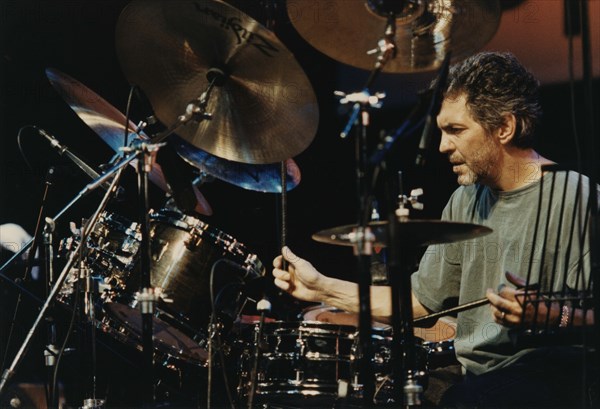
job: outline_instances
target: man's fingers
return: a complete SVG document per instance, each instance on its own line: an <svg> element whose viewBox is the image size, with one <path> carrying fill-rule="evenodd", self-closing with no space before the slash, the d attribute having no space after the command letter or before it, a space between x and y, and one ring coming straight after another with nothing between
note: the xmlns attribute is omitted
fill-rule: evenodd
<svg viewBox="0 0 600 409"><path fill-rule="evenodd" d="M278 255L273 261L273 267L276 268L281 268L282 266L282 259L283 259L281 255Z"/></svg>
<svg viewBox="0 0 600 409"><path fill-rule="evenodd" d="M492 305L493 306L501 311L510 311L512 310L510 301L504 298L497 294L492 290L488 288L486 295L486 296Z"/></svg>
<svg viewBox="0 0 600 409"><path fill-rule="evenodd" d="M282 280L278 278L275 278L274 283L277 287L284 291L288 291L290 287L290 283L287 281Z"/></svg>
<svg viewBox="0 0 600 409"><path fill-rule="evenodd" d="M512 284L516 286L517 287L524 287L526 284L526 280L506 270L505 275L506 279Z"/></svg>
<svg viewBox="0 0 600 409"><path fill-rule="evenodd" d="M291 278L289 273L283 270L279 269L274 269L273 272L273 276L277 279L288 281L291 279L289 278Z"/></svg>
<svg viewBox="0 0 600 409"><path fill-rule="evenodd" d="M282 254L285 259L289 262L293 264L299 262L301 259L291 251L289 247L286 246L282 248Z"/></svg>

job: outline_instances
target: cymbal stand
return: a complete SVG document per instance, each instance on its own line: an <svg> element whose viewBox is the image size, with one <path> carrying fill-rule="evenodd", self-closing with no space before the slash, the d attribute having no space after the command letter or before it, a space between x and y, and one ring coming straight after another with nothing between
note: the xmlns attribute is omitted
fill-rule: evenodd
<svg viewBox="0 0 600 409"><path fill-rule="evenodd" d="M34 335L44 318L49 307L62 287L74 264L78 256L79 250L84 244L83 239L71 254L66 263L61 273L57 278L55 283L24 341L12 362L10 366L4 371L0 380L0 396L9 381L12 377L30 345ZM82 234L82 238L88 235L91 231L111 197L113 196L120 178L122 171L130 162L136 158L136 155L130 155L114 167L99 178L89 184L59 213L55 219L62 214L77 200L103 184L107 180L112 177L112 181L98 208L83 229Z"/></svg>
<svg viewBox="0 0 600 409"><path fill-rule="evenodd" d="M148 141L135 141L132 147L123 149L134 153L132 155L138 157L137 167L138 179L138 211L141 235L140 254L141 277L139 290L136 294L136 300L142 315L142 330L143 372L145 391L143 398L146 404L152 404L155 400L153 373L154 369L153 318L155 305L158 301L159 294L151 284L151 252L148 191L148 175L152 168L157 150L164 145L163 141L183 125L193 120L199 122L212 119L212 114L205 112L211 93L215 86L221 86L227 77L221 69L213 68L207 72L206 76L209 82L207 88L199 97L188 104L184 113L178 117L175 123L162 132L154 136Z"/></svg>
<svg viewBox="0 0 600 409"><path fill-rule="evenodd" d="M369 112L371 108L380 108L382 104L381 100L386 97L384 93L371 94L369 90L382 71L386 63L396 55L396 48L394 43L396 22L394 13L390 13L387 17L387 22L382 40L379 43L375 52L378 56L374 68L361 92L347 94L336 92L341 98L340 104L353 103L353 109L347 124L339 136L345 138L355 124L358 124L356 143L356 171L357 183L358 227L353 233L354 253L357 257L359 275L358 279L359 293L359 339L362 355L359 365L359 381L363 386L362 397L366 406L372 406L375 392L372 362L373 353L371 335L371 312L370 289L371 279L370 275L371 257L374 237L368 226L369 219L371 212L371 196L368 183L367 130L370 123L370 116Z"/></svg>

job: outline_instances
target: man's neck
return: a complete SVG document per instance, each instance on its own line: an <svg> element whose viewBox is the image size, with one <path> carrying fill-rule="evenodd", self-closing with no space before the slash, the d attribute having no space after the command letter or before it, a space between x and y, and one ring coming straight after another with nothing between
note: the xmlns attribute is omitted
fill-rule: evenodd
<svg viewBox="0 0 600 409"><path fill-rule="evenodd" d="M501 191L511 191L520 188L537 181L542 177L542 165L553 163L553 162L543 157L533 149L520 149L511 147L505 150L499 159L498 168L499 171L496 178L493 182L488 184L491 188Z"/></svg>

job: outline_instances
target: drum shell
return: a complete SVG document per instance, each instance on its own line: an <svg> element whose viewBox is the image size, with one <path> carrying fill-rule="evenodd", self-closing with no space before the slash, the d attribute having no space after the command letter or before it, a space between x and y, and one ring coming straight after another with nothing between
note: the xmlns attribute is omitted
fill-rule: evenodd
<svg viewBox="0 0 600 409"><path fill-rule="evenodd" d="M256 396L271 399L284 396L337 398L339 380L350 382L352 375L352 366L354 347L356 340L356 331L354 327L312 322L278 322L264 323L262 341L258 342L261 349L257 373ZM258 324L242 330L242 336L246 343L246 347L240 362L240 381L239 392L242 398L249 396L252 363L255 358Z"/></svg>

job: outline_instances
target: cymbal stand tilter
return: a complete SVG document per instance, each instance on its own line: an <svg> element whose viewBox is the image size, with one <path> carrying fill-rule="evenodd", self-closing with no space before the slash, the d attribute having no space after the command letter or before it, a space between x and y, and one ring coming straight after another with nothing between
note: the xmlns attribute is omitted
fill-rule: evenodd
<svg viewBox="0 0 600 409"><path fill-rule="evenodd" d="M381 108L385 93L372 94L368 91L383 69L386 63L396 55L396 48L394 42L396 22L394 13L390 13L387 17L387 22L383 37L380 41L374 53L378 54L374 68L361 92L346 94L336 91L336 95L341 97L340 104L352 103L353 107L349 120L339 137L346 138L354 124L358 124L356 142L356 170L357 184L358 226L352 236L354 253L357 257L358 266L359 306L359 341L361 349L361 359L359 363L359 381L362 386L362 398L366 406L372 405L375 392L374 375L372 366L371 313L370 288L371 280L370 272L373 237L368 226L371 210L371 195L368 184L367 131L370 121L369 111L373 108Z"/></svg>
<svg viewBox="0 0 600 409"><path fill-rule="evenodd" d="M80 247L84 245L84 238L88 236L112 196L113 196L120 178L122 171L130 162L136 158L136 155L130 155L99 178L85 186L74 199L70 202L55 216L54 222L69 208L82 197L104 184L108 179L113 178L100 204L95 212L88 222L82 229L82 239L75 250L70 255L63 269L57 278L45 302L41 308L33 324L10 366L4 372L0 381L0 396L8 382L15 373L17 367L26 353L35 334L57 294L61 290L64 283L75 263L78 257ZM29 247L29 244L23 247L25 248Z"/></svg>

